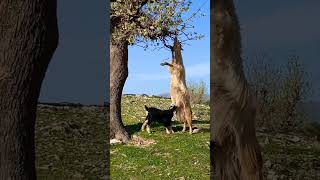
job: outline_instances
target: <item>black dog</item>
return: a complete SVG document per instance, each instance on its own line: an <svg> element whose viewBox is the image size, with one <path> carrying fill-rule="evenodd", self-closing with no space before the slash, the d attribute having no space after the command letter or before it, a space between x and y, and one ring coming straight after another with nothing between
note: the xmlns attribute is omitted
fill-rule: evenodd
<svg viewBox="0 0 320 180"><path fill-rule="evenodd" d="M162 110L152 107L147 107L145 104L145 108L148 113L146 119L141 128L142 131L144 131L146 126L146 128L149 134L150 132L150 125L154 122L158 122L163 124L166 128L166 133L169 134L174 133L171 126L171 121L174 114L174 112L177 108L177 106L172 106L170 109L166 110Z"/></svg>

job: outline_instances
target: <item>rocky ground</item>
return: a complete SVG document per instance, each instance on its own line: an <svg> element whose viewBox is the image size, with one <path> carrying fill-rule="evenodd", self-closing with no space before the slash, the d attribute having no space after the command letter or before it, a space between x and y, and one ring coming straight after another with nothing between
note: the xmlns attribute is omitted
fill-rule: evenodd
<svg viewBox="0 0 320 180"><path fill-rule="evenodd" d="M258 132L257 135L262 149L264 164L264 175L267 180L276 180L280 179L287 180L320 180L320 146L319 142L315 137L311 137L301 134L288 134L274 133Z"/></svg>

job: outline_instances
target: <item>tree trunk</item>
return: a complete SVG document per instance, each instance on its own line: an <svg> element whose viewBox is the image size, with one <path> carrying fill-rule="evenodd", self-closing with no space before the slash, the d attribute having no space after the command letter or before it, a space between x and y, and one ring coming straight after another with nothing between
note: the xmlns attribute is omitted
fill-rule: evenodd
<svg viewBox="0 0 320 180"><path fill-rule="evenodd" d="M211 138L212 148L212 160L215 166L216 179L227 180L258 180L262 179L262 161L260 149L255 132L255 120L256 104L255 99L252 95L244 75L241 57L241 44L238 20L235 12L235 8L232 0L214 0L211 7L211 47L213 47L211 66L212 76L211 75L212 117L211 125L212 134Z"/></svg>
<svg viewBox="0 0 320 180"><path fill-rule="evenodd" d="M0 98L0 179L36 179L35 160L35 124L37 103L42 82L49 62L57 46L58 40L58 35L56 11L56 0L40 0L42 1L27 0L23 1L19 0L1 0L0 3Z"/></svg>
<svg viewBox="0 0 320 180"><path fill-rule="evenodd" d="M110 46L110 139L117 139L126 142L131 139L123 124L121 116L121 100L123 88L126 80L128 76L128 45L126 41L118 42L111 41Z"/></svg>

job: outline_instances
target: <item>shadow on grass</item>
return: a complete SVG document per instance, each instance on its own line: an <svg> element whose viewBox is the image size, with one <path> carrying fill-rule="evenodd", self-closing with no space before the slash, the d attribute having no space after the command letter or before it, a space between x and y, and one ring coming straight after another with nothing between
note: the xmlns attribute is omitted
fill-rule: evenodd
<svg viewBox="0 0 320 180"><path fill-rule="evenodd" d="M127 125L126 128L126 129L130 135L134 134L141 131L141 129L142 123L138 123L136 124ZM161 127L165 128L164 127L161 123L154 122L156 123L152 123L151 126L151 130L154 128Z"/></svg>
<svg viewBox="0 0 320 180"><path fill-rule="evenodd" d="M195 124L210 124L210 121L206 120L193 120L192 123Z"/></svg>
<svg viewBox="0 0 320 180"><path fill-rule="evenodd" d="M141 131L141 129L142 123L136 123L138 124L134 124L128 125L127 124L126 129L130 135L132 135L140 131ZM177 121L173 121L172 123L173 127L172 128L175 132L180 131L182 131L183 127L183 123L181 123ZM193 125L202 124L207 124L211 123L209 121L205 121L193 120ZM160 123L154 122L156 123L152 123L151 128L151 129L159 127L163 127L164 129L164 126ZM210 132L210 128L201 128L201 132Z"/></svg>
<svg viewBox="0 0 320 180"><path fill-rule="evenodd" d="M133 134L140 131L141 129L142 123L136 123L138 124L133 124L125 126L126 129L131 136Z"/></svg>

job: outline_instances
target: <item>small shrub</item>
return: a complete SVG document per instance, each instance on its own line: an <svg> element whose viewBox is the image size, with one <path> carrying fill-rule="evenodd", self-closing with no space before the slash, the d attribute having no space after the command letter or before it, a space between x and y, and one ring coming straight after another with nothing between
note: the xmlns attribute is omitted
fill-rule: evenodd
<svg viewBox="0 0 320 180"><path fill-rule="evenodd" d="M206 85L204 81L199 81L201 82L190 82L188 83L188 87L191 97L191 103L196 104L201 104L207 101L206 96Z"/></svg>
<svg viewBox="0 0 320 180"><path fill-rule="evenodd" d="M266 129L275 131L286 131L298 128L305 116L303 111L297 109L299 104L302 103L309 94L311 87L308 79L308 75L303 64L298 56L289 57L286 65L282 66L273 64L271 58L268 58L265 54L260 56L256 56L255 62L246 65L248 75L247 77L248 81L256 95L258 99L259 106L257 114L257 126L266 128Z"/></svg>

